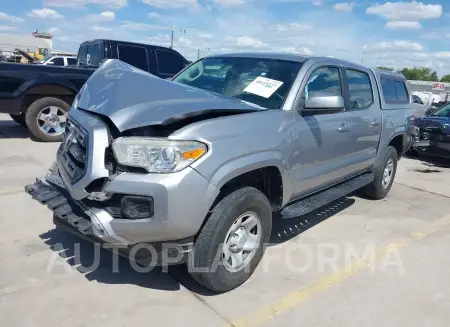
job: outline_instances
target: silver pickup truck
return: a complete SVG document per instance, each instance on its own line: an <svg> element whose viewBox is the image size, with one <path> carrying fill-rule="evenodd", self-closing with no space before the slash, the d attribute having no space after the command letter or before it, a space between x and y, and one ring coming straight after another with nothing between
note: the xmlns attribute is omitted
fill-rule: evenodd
<svg viewBox="0 0 450 327"><path fill-rule="evenodd" d="M57 152L56 161L47 174L24 188L32 197L52 210L54 223L92 241L119 247L129 255L137 245L147 244L158 264L186 262L193 278L213 291L222 292L236 288L250 277L263 256L275 217L286 219L298 217L360 189L369 197L379 199L386 197L393 183L398 162L408 141L407 122L412 113L411 95L403 76L392 72L372 70L356 64L335 59L270 53L240 53L206 57L192 64L170 80L161 79L117 60L108 60L96 70L76 96L68 117L63 140ZM167 250L166 244L177 245Z"/></svg>

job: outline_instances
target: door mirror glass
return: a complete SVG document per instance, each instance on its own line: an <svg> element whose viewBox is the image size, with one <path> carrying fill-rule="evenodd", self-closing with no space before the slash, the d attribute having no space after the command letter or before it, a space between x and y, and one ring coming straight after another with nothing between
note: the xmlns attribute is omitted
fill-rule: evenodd
<svg viewBox="0 0 450 327"><path fill-rule="evenodd" d="M316 96L316 97L306 100L304 108L309 111L320 111L325 110L323 111L329 110L327 111L339 110L344 109L344 101L342 96Z"/></svg>

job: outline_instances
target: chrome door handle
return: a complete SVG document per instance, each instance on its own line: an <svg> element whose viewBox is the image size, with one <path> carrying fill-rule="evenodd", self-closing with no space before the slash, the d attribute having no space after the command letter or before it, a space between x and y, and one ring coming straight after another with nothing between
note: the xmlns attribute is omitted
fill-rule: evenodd
<svg viewBox="0 0 450 327"><path fill-rule="evenodd" d="M370 126L374 127L380 125L380 122L377 120L373 120L370 125Z"/></svg>
<svg viewBox="0 0 450 327"><path fill-rule="evenodd" d="M348 132L349 128L349 124L347 123L343 123L338 129L338 131L342 133L347 132Z"/></svg>

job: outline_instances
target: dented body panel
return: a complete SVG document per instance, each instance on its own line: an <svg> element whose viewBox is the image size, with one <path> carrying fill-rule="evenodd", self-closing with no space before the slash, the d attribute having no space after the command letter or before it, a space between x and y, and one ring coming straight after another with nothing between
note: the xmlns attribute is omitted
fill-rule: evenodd
<svg viewBox="0 0 450 327"><path fill-rule="evenodd" d="M162 124L167 125L176 121L221 110L224 115L234 113L241 113L258 111L266 109L231 98L227 98L207 91L187 86L157 77L118 60L108 60L100 67L96 71L84 85L77 98L74 106L109 118L118 130L122 131L145 126Z"/></svg>

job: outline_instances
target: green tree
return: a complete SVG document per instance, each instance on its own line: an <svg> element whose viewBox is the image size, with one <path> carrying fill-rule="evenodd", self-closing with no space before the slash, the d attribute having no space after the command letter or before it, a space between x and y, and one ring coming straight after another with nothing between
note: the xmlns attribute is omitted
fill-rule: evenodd
<svg viewBox="0 0 450 327"><path fill-rule="evenodd" d="M439 79L436 72L431 70L431 69L426 67L423 67L419 68L403 68L400 72L409 80L414 80L433 81L438 81Z"/></svg>
<svg viewBox="0 0 450 327"><path fill-rule="evenodd" d="M432 81L439 81L439 78L436 71L432 71L434 72L431 74Z"/></svg>
<svg viewBox="0 0 450 327"><path fill-rule="evenodd" d="M382 66L378 66L380 67L377 67L377 69L389 71L394 71L394 69L389 67Z"/></svg>
<svg viewBox="0 0 450 327"><path fill-rule="evenodd" d="M443 76L440 81L443 82L450 83L450 74L447 74Z"/></svg>

